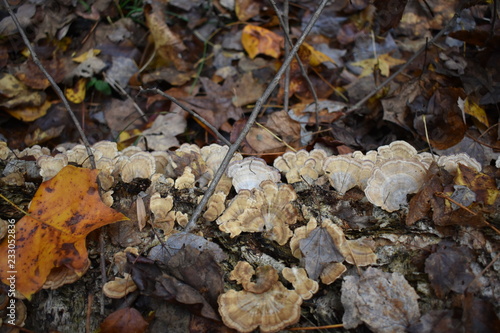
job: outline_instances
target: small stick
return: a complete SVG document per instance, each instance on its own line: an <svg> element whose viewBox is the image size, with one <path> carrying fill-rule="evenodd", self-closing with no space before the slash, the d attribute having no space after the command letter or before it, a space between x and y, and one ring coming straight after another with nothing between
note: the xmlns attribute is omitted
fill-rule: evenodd
<svg viewBox="0 0 500 333"><path fill-rule="evenodd" d="M304 31L296 43L291 50L289 56L287 57L270 84L262 95L257 101L253 110L245 126L236 141L229 149L214 177L204 195L194 211L192 216L185 229L185 232L188 232L196 226L196 221L197 221L223 175L231 159L253 125L262 106L267 100L278 84L281 77L297 52L300 46L304 41L329 0L322 0L318 8L314 13Z"/></svg>
<svg viewBox="0 0 500 333"><path fill-rule="evenodd" d="M90 145L86 136L81 126L71 108L64 94L50 74L46 70L41 63L38 57L30 43L17 17L11 8L7 0L3 0L4 4L13 20L26 46L30 52L33 62L38 66L41 71L46 77L67 110L78 131L85 146L90 159L92 169L96 169L96 165L94 156L91 150Z"/></svg>
<svg viewBox="0 0 500 333"><path fill-rule="evenodd" d="M269 129L263 125L258 122L254 123L263 129L271 135L277 140L282 143L288 148L294 152L297 152L297 150L295 149L286 142L280 138L274 133Z"/></svg>
<svg viewBox="0 0 500 333"><path fill-rule="evenodd" d="M213 126L203 118L194 111L189 108L179 101L174 97L167 94L157 88L153 89L143 89L141 88L140 92L152 92L160 95L168 99L177 105L190 114L195 118L201 122L206 126L226 145L231 146L231 143Z"/></svg>

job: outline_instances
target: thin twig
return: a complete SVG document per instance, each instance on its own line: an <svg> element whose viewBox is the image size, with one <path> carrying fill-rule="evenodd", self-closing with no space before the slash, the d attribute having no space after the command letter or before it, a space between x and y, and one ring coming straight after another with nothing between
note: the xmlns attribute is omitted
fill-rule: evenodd
<svg viewBox="0 0 500 333"><path fill-rule="evenodd" d="M93 169L96 169L96 165L94 156L91 149L87 138L85 135L81 126L71 108L64 94L50 74L46 70L41 63L30 42L28 39L26 34L21 26L19 21L17 17L11 8L7 0L3 0L4 4L13 20L23 40L31 55L33 62L38 66L41 71L46 77L67 110L79 133L88 153L91 165Z"/></svg>
<svg viewBox="0 0 500 333"><path fill-rule="evenodd" d="M290 28L289 30L289 5L288 0L283 1L283 15L282 20L280 19L280 25L282 22L282 28L287 39L287 42L290 38L289 37ZM287 67L285 72L284 83L284 110L288 113L289 105L289 101L290 95L289 97L290 74L290 67ZM285 46L284 50L285 52L284 54L285 58L288 57L289 51L292 43L286 42L284 46ZM277 10L277 7L273 0L271 2L275 8L277 15L281 18L281 16Z"/></svg>
<svg viewBox="0 0 500 333"><path fill-rule="evenodd" d="M196 223L218 183L222 177L231 159L253 125L262 106L267 100L278 84L281 77L297 52L300 46L304 41L329 0L322 0L318 8L314 13L304 31L292 49L270 84L262 95L257 101L253 110L245 126L236 141L229 149L214 177L203 197L194 211L190 220L185 229L185 232L188 232L196 226Z"/></svg>
<svg viewBox="0 0 500 333"><path fill-rule="evenodd" d="M412 57L387 79L354 105L348 109L345 114L353 113L352 112L357 110L366 102L377 93L381 89L387 85L413 62L427 48L427 44L419 49ZM455 14L453 18L449 21L443 29L430 40L429 44L432 44L445 33L449 29L455 24L459 16L458 14Z"/></svg>
<svg viewBox="0 0 500 333"><path fill-rule="evenodd" d="M319 130L319 103L316 91L312 82L309 77L301 60L299 56L296 53L295 57L297 61L302 75L306 81L308 88L313 96L313 98L315 105L315 117L317 133ZM288 26L288 22L285 22L283 15L280 11L276 4L275 0L269 0L277 14L280 24L283 28L285 32L284 36L287 42L286 45L293 46L292 42L287 29L284 28ZM285 111L288 112L288 108L285 108Z"/></svg>
<svg viewBox="0 0 500 333"><path fill-rule="evenodd" d="M174 97L169 95L157 88L151 89L142 89L141 87L140 93L143 92L147 93L150 92L158 94L168 99L180 107L206 126L226 145L231 146L231 143L213 126L203 118L194 111L189 108L179 101Z"/></svg>
<svg viewBox="0 0 500 333"><path fill-rule="evenodd" d="M106 82L113 88L123 96L127 97L127 99L131 100L137 112L141 117L146 124L149 120L144 112L121 85L117 81L105 74L103 74L103 76Z"/></svg>
<svg viewBox="0 0 500 333"><path fill-rule="evenodd" d="M255 124L262 128L264 130L268 133L274 138L278 141L282 143L284 145L289 149L293 151L293 152L297 152L297 150L291 146L285 141L278 136L269 129L263 125L258 122L255 122Z"/></svg>

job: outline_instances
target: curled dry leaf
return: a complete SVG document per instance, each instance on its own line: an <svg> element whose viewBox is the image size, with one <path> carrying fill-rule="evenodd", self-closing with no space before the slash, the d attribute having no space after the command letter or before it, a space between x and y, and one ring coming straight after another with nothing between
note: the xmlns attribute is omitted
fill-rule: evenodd
<svg viewBox="0 0 500 333"><path fill-rule="evenodd" d="M417 300L419 296L400 273L387 273L375 268L369 267L360 277L356 276L349 276L345 278L342 287L342 293L341 300L345 310L343 318L343 324L346 329L351 329L356 327L363 322L374 332L406 332L410 325L417 321L420 317L420 313Z"/></svg>

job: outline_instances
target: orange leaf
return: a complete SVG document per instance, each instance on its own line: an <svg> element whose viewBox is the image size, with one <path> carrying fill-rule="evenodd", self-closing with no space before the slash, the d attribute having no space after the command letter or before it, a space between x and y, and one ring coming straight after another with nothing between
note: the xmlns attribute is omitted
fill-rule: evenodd
<svg viewBox="0 0 500 333"><path fill-rule="evenodd" d="M32 201L28 211L30 215L24 217L15 224L15 265L13 265L12 258L7 256L9 248L8 239L12 244L12 239L5 237L0 246L0 253L5 254L0 257L0 277L3 282L10 285L9 277L14 276L16 289L28 299L43 286L53 268L64 266L73 270L79 277L84 273L89 263L85 239L90 232L108 224L127 219L124 215L106 206L101 200L96 181L98 170L93 170L71 166L66 166L52 179L41 184Z"/></svg>
<svg viewBox="0 0 500 333"><path fill-rule="evenodd" d="M264 54L270 56L274 58L279 58L282 44L283 44L283 37L280 36L269 30L262 28L258 26L251 25L247 25L243 30L242 35L242 44L251 59L255 58L256 54Z"/></svg>

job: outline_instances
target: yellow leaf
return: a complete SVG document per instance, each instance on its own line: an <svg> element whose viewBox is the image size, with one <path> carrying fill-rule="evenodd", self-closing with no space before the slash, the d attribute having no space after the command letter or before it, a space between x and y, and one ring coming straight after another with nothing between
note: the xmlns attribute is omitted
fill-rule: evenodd
<svg viewBox="0 0 500 333"><path fill-rule="evenodd" d="M325 62L329 62L334 63L336 62L328 56L321 52L316 50L310 45L306 43L302 43L304 44L300 47L307 49L307 50L310 54L309 60L309 64L312 66L317 66Z"/></svg>
<svg viewBox="0 0 500 333"><path fill-rule="evenodd" d="M86 79L84 78L80 78L76 83L74 88L67 88L65 91L65 95L70 102L77 104L81 103L84 101L86 93Z"/></svg>
<svg viewBox="0 0 500 333"><path fill-rule="evenodd" d="M406 63L404 60L398 59L392 57L388 54L384 54L375 59L376 58L367 59L352 63L351 64L355 66L363 68L362 72L359 77L367 76L372 74L375 67L378 65L378 67L382 76L389 76L390 68L399 65Z"/></svg>
<svg viewBox="0 0 500 333"><path fill-rule="evenodd" d="M73 61L78 63L82 63L86 60L90 58L94 57L100 53L101 51L97 49L92 49L82 54L77 57L75 57L72 59Z"/></svg>
<svg viewBox="0 0 500 333"><path fill-rule="evenodd" d="M243 29L242 36L242 44L245 50L248 54L251 59L255 58L257 54L264 54L274 58L279 58L281 51L281 46L284 38L271 31L257 26L252 25L248 25Z"/></svg>
<svg viewBox="0 0 500 333"><path fill-rule="evenodd" d="M472 101L467 97L465 100L465 102L463 111L468 114L472 116L487 127L489 127L489 124L486 113L483 108L482 108L477 104Z"/></svg>
<svg viewBox="0 0 500 333"><path fill-rule="evenodd" d="M10 115L19 120L26 122L30 122L35 120L46 115L48 109L52 106L52 102L46 100L41 106L35 107L24 107L13 109L5 109Z"/></svg>

